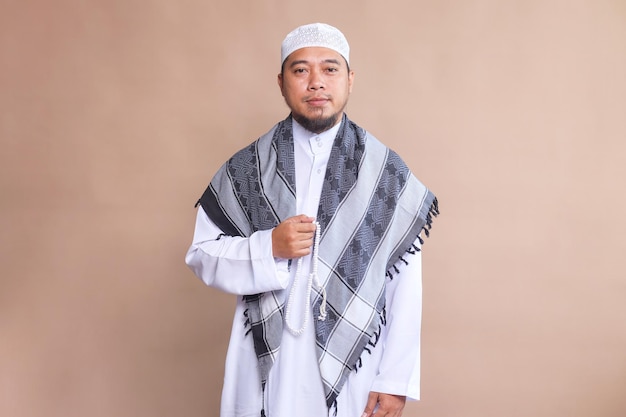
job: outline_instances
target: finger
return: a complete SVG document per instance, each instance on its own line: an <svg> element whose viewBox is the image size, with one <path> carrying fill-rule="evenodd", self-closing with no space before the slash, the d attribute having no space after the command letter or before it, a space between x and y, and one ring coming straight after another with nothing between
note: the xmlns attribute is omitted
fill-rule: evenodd
<svg viewBox="0 0 626 417"><path fill-rule="evenodd" d="M304 214L301 214L294 216L284 220L284 222L295 223L312 223L315 219Z"/></svg>
<svg viewBox="0 0 626 417"><path fill-rule="evenodd" d="M292 246L294 250L310 249L313 245L313 240L311 239L304 239L300 240L294 241Z"/></svg>
<svg viewBox="0 0 626 417"><path fill-rule="evenodd" d="M303 235L312 238L314 235L316 227L313 223L298 223L296 224L292 224L293 231L301 235Z"/></svg>
<svg viewBox="0 0 626 417"><path fill-rule="evenodd" d="M382 411L382 416L395 417L400 417L406 402L406 397L397 395L389 394L382 394L382 393L378 395L379 408L375 416L378 417L378 413Z"/></svg>
<svg viewBox="0 0 626 417"><path fill-rule="evenodd" d="M313 243L314 233L314 231L300 230L296 232L295 239L302 241L311 241L311 243Z"/></svg>
<svg viewBox="0 0 626 417"><path fill-rule="evenodd" d="M373 414L373 412L378 401L378 393L374 392L370 392L368 396L368 398L365 409L361 417L371 417Z"/></svg>

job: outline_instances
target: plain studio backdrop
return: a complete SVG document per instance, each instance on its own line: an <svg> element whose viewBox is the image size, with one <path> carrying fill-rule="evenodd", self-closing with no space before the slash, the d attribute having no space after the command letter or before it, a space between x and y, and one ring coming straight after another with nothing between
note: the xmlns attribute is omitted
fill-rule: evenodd
<svg viewBox="0 0 626 417"><path fill-rule="evenodd" d="M184 255L192 237L196 201L221 163L289 113L276 85L282 37L299 24L322 21L342 28L352 47L351 64L357 75L347 114L402 155L416 175L438 195L442 211L424 248L424 292L422 401L408 404L405 417L623 417L626 413L626 220L626 1L620 0L295 1L105 0L2 0L0 12L0 415L10 417L58 417L217 416L223 367L235 298L205 287L184 265Z"/></svg>

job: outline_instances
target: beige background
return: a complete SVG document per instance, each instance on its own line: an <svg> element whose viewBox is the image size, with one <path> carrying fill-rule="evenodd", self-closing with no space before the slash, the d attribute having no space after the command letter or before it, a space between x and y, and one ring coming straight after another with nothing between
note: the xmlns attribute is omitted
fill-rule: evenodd
<svg viewBox="0 0 626 417"><path fill-rule="evenodd" d="M268 1L1 0L0 13L0 416L68 416L217 416L223 364L234 298L204 287L184 265L183 258L192 234L195 202L222 161L288 114L274 80L279 66L279 43L287 32L299 24L322 20L342 28L352 45L352 65L357 74L348 114L404 156L416 174L439 195L442 212L424 251L423 401L409 404L404 416L455 417L623 417L626 413L626 263L624 259L626 151L626 4L625 0L412 1Z"/></svg>

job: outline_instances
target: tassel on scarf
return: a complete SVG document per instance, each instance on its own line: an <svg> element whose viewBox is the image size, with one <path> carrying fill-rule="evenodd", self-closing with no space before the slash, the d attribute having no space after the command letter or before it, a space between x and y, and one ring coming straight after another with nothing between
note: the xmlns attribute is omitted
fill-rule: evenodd
<svg viewBox="0 0 626 417"><path fill-rule="evenodd" d="M244 323L244 328L249 327L247 331L245 332L244 336L247 336L252 330L251 321L248 314L248 309L245 309L243 313L243 314L246 319Z"/></svg>
<svg viewBox="0 0 626 417"><path fill-rule="evenodd" d="M260 413L260 417L266 417L265 410L265 404L264 406L265 398L265 391L266 381L262 381L262 408Z"/></svg>
<svg viewBox="0 0 626 417"><path fill-rule="evenodd" d="M330 408L331 409L335 408L334 409L333 416L336 417L338 413L338 406L336 398L331 405Z"/></svg>

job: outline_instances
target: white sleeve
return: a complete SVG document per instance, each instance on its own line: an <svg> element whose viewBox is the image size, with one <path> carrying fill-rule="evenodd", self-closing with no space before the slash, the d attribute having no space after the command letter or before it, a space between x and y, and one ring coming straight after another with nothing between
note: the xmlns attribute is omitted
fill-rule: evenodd
<svg viewBox="0 0 626 417"><path fill-rule="evenodd" d="M225 236L218 226L210 220L203 209L198 207L193 241L185 257L186 263L194 273L208 285L223 291L239 295L248 295L287 288L289 276L287 260L278 259L273 257L272 250L271 230L258 231L252 234L249 238Z"/></svg>
<svg viewBox="0 0 626 417"><path fill-rule="evenodd" d="M422 298L422 264L421 251L414 254L407 254L403 257L408 264L400 260L396 265L399 272L395 274L392 280L387 283L386 296L387 323L382 332L380 342L384 343L382 357L379 367L379 372L373 383L372 391L405 396L409 399L418 400L420 396L420 365ZM415 245L419 247L419 241Z"/></svg>

